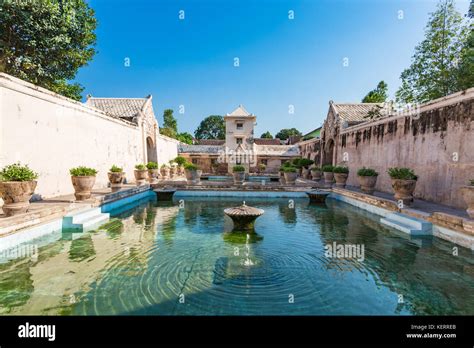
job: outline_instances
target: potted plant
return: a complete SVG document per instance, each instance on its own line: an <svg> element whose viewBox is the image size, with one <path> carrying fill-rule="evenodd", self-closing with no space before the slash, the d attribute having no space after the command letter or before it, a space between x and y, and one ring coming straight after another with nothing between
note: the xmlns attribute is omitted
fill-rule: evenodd
<svg viewBox="0 0 474 348"><path fill-rule="evenodd" d="M4 200L3 211L7 217L27 212L29 208L29 202L35 190L37 183L38 174L32 170L26 165L23 166L19 163L4 166L0 174L0 197Z"/></svg>
<svg viewBox="0 0 474 348"><path fill-rule="evenodd" d="M285 166L284 168L283 166L283 171L284 175L285 183L290 185L294 185L296 181L296 179L298 175L298 170L296 167L290 166Z"/></svg>
<svg viewBox="0 0 474 348"><path fill-rule="evenodd" d="M322 168L325 184L331 186L334 180L334 176L333 169L334 171L334 166L330 165L324 165Z"/></svg>
<svg viewBox="0 0 474 348"><path fill-rule="evenodd" d="M468 216L474 219L474 179L470 180L470 184L462 187L462 193L464 200L468 206L467 209Z"/></svg>
<svg viewBox="0 0 474 348"><path fill-rule="evenodd" d="M311 175L313 180L317 181L321 180L321 175L322 175L320 167L312 167L311 170Z"/></svg>
<svg viewBox="0 0 474 348"><path fill-rule="evenodd" d="M174 178L177 174L178 173L178 169L176 163L175 164L174 160L170 160L169 162L170 168L170 178Z"/></svg>
<svg viewBox="0 0 474 348"><path fill-rule="evenodd" d="M266 165L262 163L261 162L258 166L259 173L264 173L266 169Z"/></svg>
<svg viewBox="0 0 474 348"><path fill-rule="evenodd" d="M95 183L97 172L95 169L83 166L81 166L74 168L70 169L70 173L72 182L75 192L75 196L76 200L85 200L90 198L92 189Z"/></svg>
<svg viewBox="0 0 474 348"><path fill-rule="evenodd" d="M188 185L197 184L200 182L200 177L202 172L199 170L197 166L191 163L186 163L184 167L185 167L185 174L187 182Z"/></svg>
<svg viewBox="0 0 474 348"><path fill-rule="evenodd" d="M147 180L148 169L147 169L146 165L142 164L137 164L135 167L134 174L136 181L136 185L139 186L146 184Z"/></svg>
<svg viewBox="0 0 474 348"><path fill-rule="evenodd" d="M362 167L357 172L358 178L360 185L361 190L365 193L369 194L373 194L375 187L378 175L378 174L375 170L370 168Z"/></svg>
<svg viewBox="0 0 474 348"><path fill-rule="evenodd" d="M233 176L234 184L237 185L243 185L243 184L245 180L245 167L241 165L237 165L233 166Z"/></svg>
<svg viewBox="0 0 474 348"><path fill-rule="evenodd" d="M123 169L115 165L113 165L109 170L108 174L108 178L110 183L110 185L112 192L113 192L117 191L121 189L124 177L124 174Z"/></svg>
<svg viewBox="0 0 474 348"><path fill-rule="evenodd" d="M284 172L284 166L280 166L279 171L279 179L280 183L284 185L286 182L285 183Z"/></svg>
<svg viewBox="0 0 474 348"><path fill-rule="evenodd" d="M297 175L301 176L302 172L302 165L300 164L301 158L295 158L291 161L290 165L296 169ZM288 161L287 163L289 163Z"/></svg>
<svg viewBox="0 0 474 348"><path fill-rule="evenodd" d="M181 156L177 156L174 160L174 161L178 166L178 174L179 176L183 176L184 174L184 166L186 162L186 160L185 158Z"/></svg>
<svg viewBox="0 0 474 348"><path fill-rule="evenodd" d="M388 173L392 180L392 187L395 192L394 196L396 200L402 200L404 204L410 205L413 201L413 193L416 187L417 177L413 171L408 168L403 168L396 167L392 168L389 168Z"/></svg>
<svg viewBox="0 0 474 348"><path fill-rule="evenodd" d="M148 170L148 179L151 185L158 182L159 173L158 164L155 162L149 161L146 166Z"/></svg>
<svg viewBox="0 0 474 348"><path fill-rule="evenodd" d="M345 187L349 172L349 168L345 166L336 166L333 168L334 178L336 182L336 186L339 187L343 188Z"/></svg>
<svg viewBox="0 0 474 348"><path fill-rule="evenodd" d="M309 159L303 158L301 158L298 163L299 166L301 166L301 174L302 178L309 179L311 174L309 167L313 164L314 164L314 161Z"/></svg>
<svg viewBox="0 0 474 348"><path fill-rule="evenodd" d="M163 164L161 167L161 174L163 179L169 179L170 175L170 169L168 165L167 164Z"/></svg>

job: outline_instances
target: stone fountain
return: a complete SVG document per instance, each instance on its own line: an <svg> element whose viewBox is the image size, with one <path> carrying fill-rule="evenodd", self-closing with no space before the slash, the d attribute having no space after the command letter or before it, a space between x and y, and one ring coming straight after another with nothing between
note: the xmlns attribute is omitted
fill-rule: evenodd
<svg viewBox="0 0 474 348"><path fill-rule="evenodd" d="M234 227L234 231L250 231L254 229L254 224L256 219L264 213L264 210L252 207L246 205L244 200L243 205L236 207L224 209L224 213L228 216L233 220Z"/></svg>

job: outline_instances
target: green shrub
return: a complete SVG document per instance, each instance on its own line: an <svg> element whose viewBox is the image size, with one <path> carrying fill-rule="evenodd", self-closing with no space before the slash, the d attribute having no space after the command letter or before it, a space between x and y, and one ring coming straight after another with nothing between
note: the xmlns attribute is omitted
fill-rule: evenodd
<svg viewBox="0 0 474 348"><path fill-rule="evenodd" d="M325 165L322 167L322 171L325 172L333 172L334 168L334 166L330 165Z"/></svg>
<svg viewBox="0 0 474 348"><path fill-rule="evenodd" d="M74 168L70 169L70 175L73 176L77 177L78 176L96 176L97 172L97 170L95 169L83 166L81 166Z"/></svg>
<svg viewBox="0 0 474 348"><path fill-rule="evenodd" d="M414 170L407 168L403 168L396 167L392 168L389 168L388 172L389 176L393 179L410 180L417 180L417 175L412 171Z"/></svg>
<svg viewBox="0 0 474 348"><path fill-rule="evenodd" d="M175 162L175 161L173 158L172 160L168 160L170 161L168 162L171 167Z"/></svg>
<svg viewBox="0 0 474 348"><path fill-rule="evenodd" d="M146 165L142 164L137 164L136 166L135 164L135 169L138 170L145 170L147 169Z"/></svg>
<svg viewBox="0 0 474 348"><path fill-rule="evenodd" d="M292 166L288 167L283 167L283 170L281 171L288 173L296 173L298 169L295 167Z"/></svg>
<svg viewBox="0 0 474 348"><path fill-rule="evenodd" d="M321 171L321 168L319 167L312 167L311 170L312 171L316 172L317 171Z"/></svg>
<svg viewBox="0 0 474 348"><path fill-rule="evenodd" d="M186 163L184 166L186 170L193 171L194 171L198 170L198 166L191 163Z"/></svg>
<svg viewBox="0 0 474 348"><path fill-rule="evenodd" d="M344 166L336 166L333 168L333 172L336 173L341 173L348 174L349 172L349 168Z"/></svg>
<svg viewBox="0 0 474 348"><path fill-rule="evenodd" d="M260 170L265 170L266 169L266 165L262 163L260 163L258 167L259 167Z"/></svg>
<svg viewBox="0 0 474 348"><path fill-rule="evenodd" d="M169 168L170 167L166 164L162 164L160 168L163 169Z"/></svg>
<svg viewBox="0 0 474 348"><path fill-rule="evenodd" d="M371 168L362 167L357 171L357 175L359 176L368 177L378 176L378 172Z"/></svg>
<svg viewBox="0 0 474 348"><path fill-rule="evenodd" d="M233 172L245 172L245 167L241 165L237 165L233 166Z"/></svg>
<svg viewBox="0 0 474 348"><path fill-rule="evenodd" d="M301 158L294 158L291 162L292 166L297 167L299 167L300 166L300 162Z"/></svg>
<svg viewBox="0 0 474 348"><path fill-rule="evenodd" d="M287 161L283 163L282 166L283 167L291 167L292 166L291 162Z"/></svg>
<svg viewBox="0 0 474 348"><path fill-rule="evenodd" d="M314 164L314 161L309 159L303 158L299 160L299 166L307 168L313 164Z"/></svg>
<svg viewBox="0 0 474 348"><path fill-rule="evenodd" d="M147 163L146 167L149 169L158 169L158 164L155 162L151 162L151 161Z"/></svg>
<svg viewBox="0 0 474 348"><path fill-rule="evenodd" d="M122 173L123 171L123 169L115 165L111 165L113 166L109 169L110 172L115 173Z"/></svg>
<svg viewBox="0 0 474 348"><path fill-rule="evenodd" d="M181 156L177 156L174 160L174 162L178 164L180 166L182 166L187 162L185 158Z"/></svg>
<svg viewBox="0 0 474 348"><path fill-rule="evenodd" d="M474 186L474 179L471 179L470 182L470 186Z"/></svg>
<svg viewBox="0 0 474 348"><path fill-rule="evenodd" d="M28 165L22 165L19 163L7 165L0 172L0 181L30 181L34 180L38 178L38 174L29 168Z"/></svg>

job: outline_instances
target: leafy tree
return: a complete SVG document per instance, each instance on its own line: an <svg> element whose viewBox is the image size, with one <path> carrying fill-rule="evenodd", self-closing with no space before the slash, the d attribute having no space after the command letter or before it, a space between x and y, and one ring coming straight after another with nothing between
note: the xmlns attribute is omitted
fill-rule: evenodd
<svg viewBox="0 0 474 348"><path fill-rule="evenodd" d="M68 1L54 0L30 1L8 1L2 0L0 4L0 71L7 73L76 100L80 100L83 87L76 83L67 82L74 78L79 68L87 64L97 51L92 47L96 41L95 31L97 23L94 13L85 0L72 0Z"/></svg>
<svg viewBox="0 0 474 348"><path fill-rule="evenodd" d="M197 139L225 139L225 122L223 117L218 115L212 115L207 117L201 122L199 126L196 130L194 134Z"/></svg>
<svg viewBox="0 0 474 348"><path fill-rule="evenodd" d="M169 128L164 128L160 127L160 134L176 139L177 138L177 134L176 133L173 129Z"/></svg>
<svg viewBox="0 0 474 348"><path fill-rule="evenodd" d="M474 17L474 0L471 0L470 7L467 16L470 21L470 28L468 37L464 46L461 53L461 57L459 66L458 77L458 89L463 90L474 87L474 30L472 21Z"/></svg>
<svg viewBox="0 0 474 348"><path fill-rule="evenodd" d="M457 79L458 73L457 63L461 56L461 52L467 39L468 28L464 23L463 18L455 9L453 0L442 0L438 5L436 11L432 13L425 30L425 39L416 47L411 66L402 72L401 76L402 84L396 95L397 101L408 102L423 102L441 97L458 91L458 83Z"/></svg>
<svg viewBox="0 0 474 348"><path fill-rule="evenodd" d="M179 133L177 136L177 140L178 140L184 143L189 144L193 144L193 137L190 133L186 132L182 132L184 133Z"/></svg>
<svg viewBox="0 0 474 348"><path fill-rule="evenodd" d="M295 128L290 128L292 129L283 129L278 132L275 136L275 138L279 138L281 140L286 140L291 136L302 136L302 133L300 132Z"/></svg>
<svg viewBox="0 0 474 348"><path fill-rule="evenodd" d="M172 130L176 133L178 133L177 121L173 115L173 110L171 109L165 109L163 115L163 120L164 120L163 124L163 128L168 128Z"/></svg>
<svg viewBox="0 0 474 348"><path fill-rule="evenodd" d="M273 139L273 137L269 131L266 132L261 135L261 138L269 139Z"/></svg>
<svg viewBox="0 0 474 348"><path fill-rule="evenodd" d="M363 103L381 103L385 102L388 96L388 88L387 84L383 81L380 81L378 84L376 89L370 91L362 100Z"/></svg>

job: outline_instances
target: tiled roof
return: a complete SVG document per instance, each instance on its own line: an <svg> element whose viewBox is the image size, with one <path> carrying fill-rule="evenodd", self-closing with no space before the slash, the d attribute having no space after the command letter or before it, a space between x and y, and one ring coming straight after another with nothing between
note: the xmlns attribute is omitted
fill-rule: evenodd
<svg viewBox="0 0 474 348"><path fill-rule="evenodd" d="M375 108L377 106L383 106L383 103L331 103L335 111L343 121L352 122L360 122L368 120L367 116L368 112Z"/></svg>
<svg viewBox="0 0 474 348"><path fill-rule="evenodd" d="M263 138L254 138L254 140L255 144L260 145L280 145L280 139L276 138L275 139Z"/></svg>
<svg viewBox="0 0 474 348"><path fill-rule="evenodd" d="M226 114L226 116L239 117L252 117L255 115L250 114L244 107L243 105L239 105L239 107L237 108L229 114Z"/></svg>
<svg viewBox="0 0 474 348"><path fill-rule="evenodd" d="M217 139L197 139L197 145L223 145L225 144L225 140Z"/></svg>
<svg viewBox="0 0 474 348"><path fill-rule="evenodd" d="M102 98L88 97L88 98L85 104L98 109L113 117L125 119L132 122L137 122L133 119L138 116L139 112L144 109L145 105L149 98Z"/></svg>

